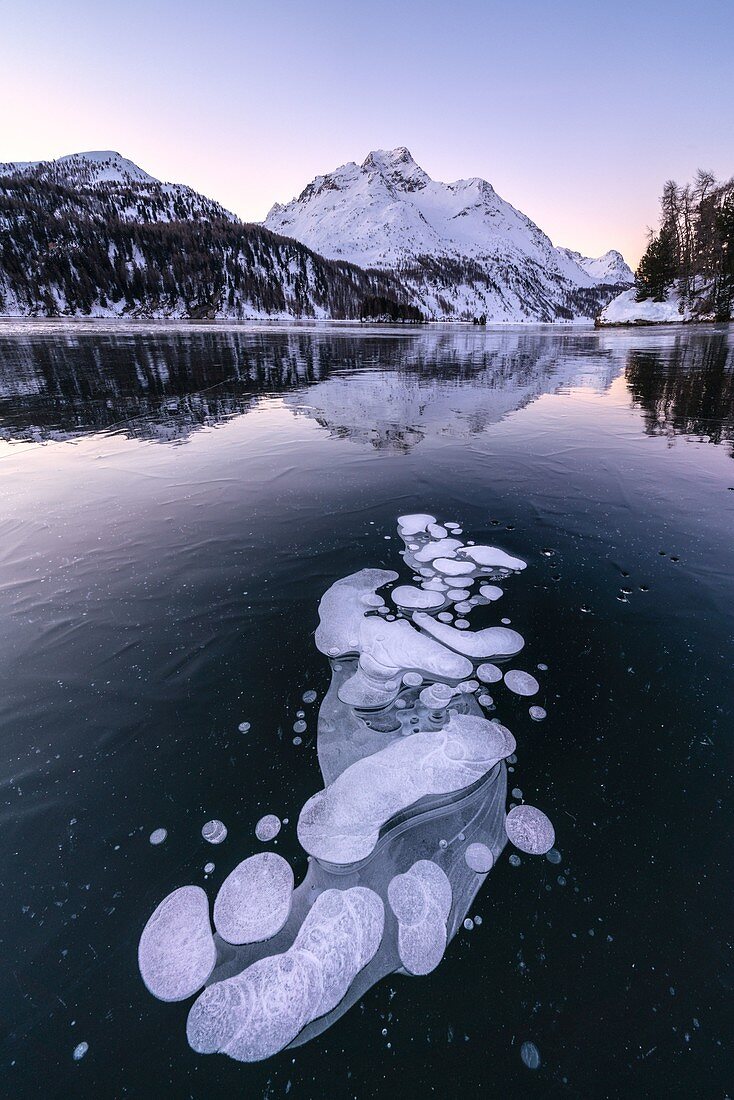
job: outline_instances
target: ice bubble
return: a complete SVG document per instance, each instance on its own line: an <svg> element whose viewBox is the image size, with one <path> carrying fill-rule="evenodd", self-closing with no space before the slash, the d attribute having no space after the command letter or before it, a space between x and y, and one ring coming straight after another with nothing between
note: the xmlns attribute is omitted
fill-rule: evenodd
<svg viewBox="0 0 734 1100"><path fill-rule="evenodd" d="M514 788L511 793L513 798L520 800L523 796L522 791L518 788Z"/></svg>
<svg viewBox="0 0 734 1100"><path fill-rule="evenodd" d="M408 609L433 609L441 607L445 601L443 594L424 588L418 588L406 585L401 585L392 590L391 596L396 605Z"/></svg>
<svg viewBox="0 0 734 1100"><path fill-rule="evenodd" d="M519 867L521 864L521 859L514 853L509 856L509 862L511 866L515 867Z"/></svg>
<svg viewBox="0 0 734 1100"><path fill-rule="evenodd" d="M470 918L466 917L463 923L463 927L468 931L474 930L474 921Z"/></svg>
<svg viewBox="0 0 734 1100"><path fill-rule="evenodd" d="M149 841L151 845L161 845L166 839L168 834L166 828L157 828L150 834Z"/></svg>
<svg viewBox="0 0 734 1100"><path fill-rule="evenodd" d="M474 693L479 687L478 681L472 679L472 680L463 681L458 686L459 692L466 694Z"/></svg>
<svg viewBox="0 0 734 1100"><path fill-rule="evenodd" d="M531 718L535 721L541 721L545 719L547 712L543 707L539 706L531 706L529 709L529 714Z"/></svg>
<svg viewBox="0 0 734 1100"><path fill-rule="evenodd" d="M330 1011L341 1002L357 974L373 958L381 943L384 927L384 905L376 893L361 886L345 890L327 889L320 894L307 914L292 946L283 954L262 958L235 976L209 986L196 1001L188 1015L187 1036L192 1049L201 1053L223 1052L238 1061L253 1062L268 1058L290 1044L307 1024Z"/></svg>
<svg viewBox="0 0 734 1100"><path fill-rule="evenodd" d="M424 533L427 529L429 525L436 523L436 517L426 514L407 514L409 515L398 516L397 521L401 535L412 536Z"/></svg>
<svg viewBox="0 0 734 1100"><path fill-rule="evenodd" d="M220 844L226 839L227 833L227 828L221 821L215 819L206 822L202 828L201 833L202 837L208 842L212 844Z"/></svg>
<svg viewBox="0 0 734 1100"><path fill-rule="evenodd" d="M248 732L251 727L251 723L247 722L241 722L238 727L239 732L244 733Z"/></svg>
<svg viewBox="0 0 734 1100"><path fill-rule="evenodd" d="M469 657L480 659L488 657L512 656L518 653L524 646L524 639L516 631L503 627L491 627L478 631L458 630L454 627L438 622L425 613L415 612L413 619L414 623L441 643Z"/></svg>
<svg viewBox="0 0 734 1100"><path fill-rule="evenodd" d="M478 701L481 706L485 707L489 707L494 706L494 701L492 696L487 694L483 694L478 697Z"/></svg>
<svg viewBox="0 0 734 1100"><path fill-rule="evenodd" d="M87 1042L83 1041L74 1048L73 1055L73 1059L76 1061L81 1061L87 1053L89 1049L89 1045Z"/></svg>
<svg viewBox="0 0 734 1100"><path fill-rule="evenodd" d="M469 621L460 617L459 619L456 619L455 624L456 629L463 630L469 629L470 625Z"/></svg>
<svg viewBox="0 0 734 1100"><path fill-rule="evenodd" d="M494 862L494 858L491 850L485 844L476 842L469 845L464 854L465 863L473 871L480 874L487 874L491 869Z"/></svg>
<svg viewBox="0 0 734 1100"><path fill-rule="evenodd" d="M543 671L547 671L548 669L548 665L544 663L538 663L537 666L538 670Z"/></svg>
<svg viewBox="0 0 734 1100"><path fill-rule="evenodd" d="M509 625L511 623L511 619L506 617L501 618L501 623L505 625Z"/></svg>
<svg viewBox="0 0 734 1100"><path fill-rule="evenodd" d="M483 919L480 915L475 915L474 920L475 925L477 926L481 926Z"/></svg>
<svg viewBox="0 0 734 1100"><path fill-rule="evenodd" d="M140 939L138 950L138 961L141 975L148 990L160 1000L169 1002L183 1000L191 996L204 985L212 972L216 961L216 950L209 921L209 906L206 892L199 886L185 886L171 892L157 907L146 924Z"/></svg>
<svg viewBox="0 0 734 1100"><path fill-rule="evenodd" d="M532 1070L536 1070L540 1067L541 1061L539 1050L535 1044L529 1041L524 1041L520 1052L522 1061L527 1068Z"/></svg>
<svg viewBox="0 0 734 1100"><path fill-rule="evenodd" d="M437 559L445 558L454 553L463 545L458 539L448 538L434 542L428 543L415 553L415 560L422 563L433 562Z"/></svg>
<svg viewBox="0 0 734 1100"><path fill-rule="evenodd" d="M420 674L413 672L406 672L402 678L404 684L409 687L419 687L423 682L423 678Z"/></svg>
<svg viewBox="0 0 734 1100"><path fill-rule="evenodd" d="M559 850L555 848L551 848L546 854L546 858L550 863L555 864L559 864L562 860L562 856Z"/></svg>
<svg viewBox="0 0 734 1100"><path fill-rule="evenodd" d="M473 573L474 567L471 563L458 561L455 559L441 557L434 560L433 564L436 569L443 574L449 576L459 576Z"/></svg>
<svg viewBox="0 0 734 1100"><path fill-rule="evenodd" d="M418 860L405 874L396 876L388 886L388 900L398 920L398 952L404 968L411 974L422 975L432 972L442 959L447 940L446 922L450 913L452 901L452 889L446 874L437 864L427 860Z"/></svg>
<svg viewBox="0 0 734 1100"><path fill-rule="evenodd" d="M473 716L453 713L442 729L420 731L395 740L384 748L351 764L325 789L312 796L303 807L298 824L298 838L304 849L316 858L343 865L365 858L375 848L381 827L394 816L429 795L442 795L461 790L475 782L515 749L514 737L500 723Z"/></svg>
<svg viewBox="0 0 734 1100"><path fill-rule="evenodd" d="M486 567L514 570L525 570L527 562L513 557L496 547L479 545L463 548L460 552L477 564Z"/></svg>
<svg viewBox="0 0 734 1100"><path fill-rule="evenodd" d="M488 600L493 602L502 597L503 591L500 587L493 585L486 584L481 586L479 590L481 596Z"/></svg>
<svg viewBox="0 0 734 1100"><path fill-rule="evenodd" d="M292 739L292 743L296 746L300 746L302 743L302 739L300 736L296 736Z"/></svg>
<svg viewBox="0 0 734 1100"><path fill-rule="evenodd" d="M446 538L448 533L446 528L436 523L428 525L427 530L431 538L436 539L442 539Z"/></svg>
<svg viewBox="0 0 734 1100"><path fill-rule="evenodd" d="M255 834L258 840L262 842L267 842L275 838L281 830L281 821L275 814L269 814L262 817L257 823L255 829Z"/></svg>
<svg viewBox="0 0 734 1100"><path fill-rule="evenodd" d="M447 595L451 600L462 602L466 601L470 595L470 591L466 589L450 589L447 591Z"/></svg>
<svg viewBox="0 0 734 1100"><path fill-rule="evenodd" d="M442 683L435 683L423 689L420 693L419 698L421 703L429 710L440 710L446 707L455 694L454 689L447 685Z"/></svg>
<svg viewBox="0 0 734 1100"><path fill-rule="evenodd" d="M485 683L493 683L501 681L503 677L502 671L496 665L489 663L484 663L479 665L476 671L479 679Z"/></svg>
<svg viewBox="0 0 734 1100"><path fill-rule="evenodd" d="M204 870L205 874L212 874L215 869L215 864L212 862L207 862L204 866Z"/></svg>
<svg viewBox="0 0 734 1100"><path fill-rule="evenodd" d="M539 689L539 682L530 674L521 670L511 669L504 674L505 685L515 694L523 696L531 696L537 693Z"/></svg>
<svg viewBox="0 0 734 1100"><path fill-rule="evenodd" d="M426 590L433 592L438 592L445 593L448 588L448 584L444 581L437 577L432 577L430 578L421 580L421 587Z"/></svg>
<svg viewBox="0 0 734 1100"><path fill-rule="evenodd" d="M384 601L376 595L376 589L398 579L398 574L390 570L364 569L337 581L326 591L319 604L319 625L315 634L316 645L321 652L330 656L342 656L355 652L356 648L352 643L359 635L367 607L377 606L381 611Z"/></svg>
<svg viewBox="0 0 734 1100"><path fill-rule="evenodd" d="M543 855L552 848L555 840L555 835L552 823L542 811L530 805L522 805L514 808L508 813L505 823L507 835L512 844L521 851L535 855Z"/></svg>
<svg viewBox="0 0 734 1100"><path fill-rule="evenodd" d="M285 859L271 851L245 858L225 879L215 900L213 914L215 927L220 936L230 944L239 944L261 942L277 934L285 924L290 913L294 881L293 871Z"/></svg>
<svg viewBox="0 0 734 1100"><path fill-rule="evenodd" d="M448 612L440 612L438 615L438 619L443 622L448 623L453 622L453 615Z"/></svg>
<svg viewBox="0 0 734 1100"><path fill-rule="evenodd" d="M296 718L299 719L304 719L305 717L305 712L302 710L298 710L296 713Z"/></svg>
<svg viewBox="0 0 734 1100"><path fill-rule="evenodd" d="M293 732L297 734L301 734L305 732L307 728L306 722L302 720L297 720L293 725Z"/></svg>

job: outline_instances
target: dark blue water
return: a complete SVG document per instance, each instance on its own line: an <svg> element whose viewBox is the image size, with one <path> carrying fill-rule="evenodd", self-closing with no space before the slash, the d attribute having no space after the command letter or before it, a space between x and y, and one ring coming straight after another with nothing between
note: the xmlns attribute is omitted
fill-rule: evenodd
<svg viewBox="0 0 734 1100"><path fill-rule="evenodd" d="M10 1096L119 1097L648 1096L725 1097L734 1089L732 1042L732 639L734 632L734 339L726 326L601 332L586 329L320 330L7 324L0 328L0 807L2 1092ZM526 666L547 662L540 725L529 720L526 700L505 698L501 716L519 742L512 782L553 818L562 863L526 857L514 868L506 850L474 905L484 923L455 937L436 972L420 979L395 974L373 987L325 1034L259 1065L192 1053L184 1037L188 1004L156 1003L140 982L135 955L142 926L164 894L187 881L204 885L212 900L228 871L259 847L252 828L265 811L290 818L276 844L301 879L307 866L293 828L303 802L320 787L313 705L301 746L291 742L303 691L325 692L330 669L313 644L319 598L333 581L363 566L396 566L395 516L421 510L461 522L467 539L498 544L530 564L505 595L503 611L526 637ZM228 841L214 849L199 834L210 817L228 824ZM526 1040L538 1046L542 1064L530 1071L519 1056ZM170 831L166 844L152 848L147 837L159 825ZM90 1046L81 1062L71 1056L82 1040Z"/></svg>

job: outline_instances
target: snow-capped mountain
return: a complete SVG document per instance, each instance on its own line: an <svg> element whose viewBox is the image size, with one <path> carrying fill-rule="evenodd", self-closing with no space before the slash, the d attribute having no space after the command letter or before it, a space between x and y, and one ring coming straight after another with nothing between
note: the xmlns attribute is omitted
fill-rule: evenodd
<svg viewBox="0 0 734 1100"><path fill-rule="evenodd" d="M621 253L616 250L610 250L598 258L583 257L579 252L564 248L559 250L564 252L599 284L620 286L626 284L630 285L634 283L634 274L625 261Z"/></svg>
<svg viewBox="0 0 734 1100"><path fill-rule="evenodd" d="M52 184L85 192L104 194L113 199L120 219L127 222L157 222L196 219L239 221L237 217L212 200L185 185L161 182L134 163L113 150L76 153L49 161L0 163L0 177L10 175L32 178L41 183Z"/></svg>
<svg viewBox="0 0 734 1100"><path fill-rule="evenodd" d="M557 248L531 220L499 196L489 182L475 177L446 184L432 180L405 148L372 151L361 165L351 162L326 175L316 177L294 201L271 208L264 225L279 233L291 236L329 258L346 260L364 267L395 270L413 294L416 304L432 317L469 319L485 313L489 320L514 321L568 319L590 313L586 306L597 301L599 280L566 250Z"/></svg>

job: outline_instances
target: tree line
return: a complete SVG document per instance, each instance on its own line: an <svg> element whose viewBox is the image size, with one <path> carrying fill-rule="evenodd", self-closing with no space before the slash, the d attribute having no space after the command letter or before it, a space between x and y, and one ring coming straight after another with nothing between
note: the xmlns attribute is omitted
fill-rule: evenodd
<svg viewBox="0 0 734 1100"><path fill-rule="evenodd" d="M720 183L710 171L699 170L693 182L681 186L671 179L665 184L660 202L659 231L649 230L647 248L636 271L636 300L665 301L670 290L675 286L682 306L713 316L718 320L730 320L734 300L734 178Z"/></svg>

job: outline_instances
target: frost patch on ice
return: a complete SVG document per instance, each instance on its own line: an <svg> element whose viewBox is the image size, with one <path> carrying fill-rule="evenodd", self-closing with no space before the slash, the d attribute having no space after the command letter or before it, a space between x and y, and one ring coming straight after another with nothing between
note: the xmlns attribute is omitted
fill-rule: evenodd
<svg viewBox="0 0 734 1100"><path fill-rule="evenodd" d="M284 926L290 913L294 881L293 871L287 861L278 854L265 852L243 860L225 879L216 898L213 913L215 928L222 938L233 945L258 942L271 938Z"/></svg>
<svg viewBox="0 0 734 1100"><path fill-rule="evenodd" d="M275 838L281 830L281 821L275 814L269 814L262 817L257 823L255 827L255 834L258 840L262 842L267 842Z"/></svg>
<svg viewBox="0 0 734 1100"><path fill-rule="evenodd" d="M508 838L515 847L526 853L536 855L543 855L553 847L555 840L555 834L553 826L549 819L541 810L529 805L522 805L511 809L506 818L505 826Z"/></svg>
<svg viewBox="0 0 734 1100"><path fill-rule="evenodd" d="M374 891L361 887L344 890L329 889L320 894L307 914L291 948L283 954L262 958L234 977L212 985L203 992L192 1007L187 1021L187 1036L192 1049L202 1053L222 1052L239 1061L254 1062L270 1057L291 1043L307 1024L335 1008L343 999L355 977L374 956L381 943L384 927L384 904Z"/></svg>
<svg viewBox="0 0 734 1100"><path fill-rule="evenodd" d="M208 900L203 888L196 886L185 886L171 892L157 907L146 924L139 942L138 959L140 973L147 988L158 999L169 1002L184 1000L199 990L211 975L216 959L216 950L210 925Z"/></svg>

